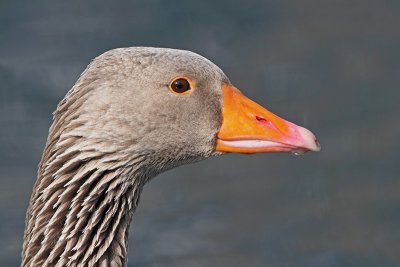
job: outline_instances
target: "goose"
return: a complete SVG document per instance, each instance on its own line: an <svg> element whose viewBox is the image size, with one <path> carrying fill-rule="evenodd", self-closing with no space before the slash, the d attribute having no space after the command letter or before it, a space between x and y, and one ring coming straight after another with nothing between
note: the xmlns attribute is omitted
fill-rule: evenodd
<svg viewBox="0 0 400 267"><path fill-rule="evenodd" d="M53 120L38 171L26 216L21 266L125 266L127 262L128 230L144 184L159 173L180 165L195 162L209 157L231 152L243 153L282 152L301 153L320 150L320 146L315 137L309 130L282 119L244 96L229 80L222 70L209 60L193 52L168 48L130 47L110 50L95 58L84 71L72 88L58 105L53 115Z"/></svg>

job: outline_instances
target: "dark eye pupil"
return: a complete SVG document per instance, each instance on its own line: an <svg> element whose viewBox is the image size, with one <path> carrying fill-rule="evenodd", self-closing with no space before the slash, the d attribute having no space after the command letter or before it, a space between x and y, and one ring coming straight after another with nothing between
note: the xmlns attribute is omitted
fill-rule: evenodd
<svg viewBox="0 0 400 267"><path fill-rule="evenodd" d="M189 90L190 90L190 86L189 82L185 79L176 79L171 85L172 89L177 93L183 93Z"/></svg>
<svg viewBox="0 0 400 267"><path fill-rule="evenodd" d="M179 89L181 89L185 86L184 85L181 81L177 81L176 83L176 87Z"/></svg>

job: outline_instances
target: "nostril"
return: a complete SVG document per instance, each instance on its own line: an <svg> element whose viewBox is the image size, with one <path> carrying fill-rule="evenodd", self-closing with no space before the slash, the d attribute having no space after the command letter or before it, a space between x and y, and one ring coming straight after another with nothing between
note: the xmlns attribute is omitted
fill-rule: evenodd
<svg viewBox="0 0 400 267"><path fill-rule="evenodd" d="M261 122L269 122L264 118L259 116L255 116L256 120L260 121Z"/></svg>
<svg viewBox="0 0 400 267"><path fill-rule="evenodd" d="M255 119L261 123L265 126L269 127L267 128L272 128L276 129L276 126L269 120L260 116L255 116Z"/></svg>

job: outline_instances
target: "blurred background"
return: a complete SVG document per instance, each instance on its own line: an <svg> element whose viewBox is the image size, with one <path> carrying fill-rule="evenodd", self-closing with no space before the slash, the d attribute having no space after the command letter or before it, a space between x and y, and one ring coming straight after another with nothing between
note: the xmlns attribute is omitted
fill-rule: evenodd
<svg viewBox="0 0 400 267"><path fill-rule="evenodd" d="M241 155L231 154L175 169L159 176L146 185L131 228L128 266L334 266L400 266L400 169L399 165L400 135L400 84L400 2L395 0L323 0L171 1L151 0L143 1L21 1L1 0L0 8L0 266L19 266L26 210L54 109L92 58L109 49L130 46L158 46L192 50L210 59L222 68L234 84L248 96L282 117L313 130L322 145L322 151L298 157L288 154Z"/></svg>

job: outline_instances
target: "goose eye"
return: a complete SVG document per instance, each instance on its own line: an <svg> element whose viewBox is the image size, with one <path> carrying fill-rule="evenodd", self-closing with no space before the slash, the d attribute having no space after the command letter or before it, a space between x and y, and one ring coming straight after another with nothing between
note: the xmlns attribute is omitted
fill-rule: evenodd
<svg viewBox="0 0 400 267"><path fill-rule="evenodd" d="M185 78L177 78L171 82L169 86L170 90L171 90L176 93L181 94L185 93L191 90L191 87L189 81Z"/></svg>

